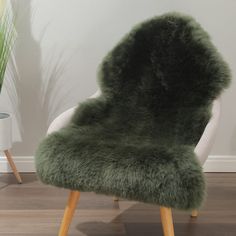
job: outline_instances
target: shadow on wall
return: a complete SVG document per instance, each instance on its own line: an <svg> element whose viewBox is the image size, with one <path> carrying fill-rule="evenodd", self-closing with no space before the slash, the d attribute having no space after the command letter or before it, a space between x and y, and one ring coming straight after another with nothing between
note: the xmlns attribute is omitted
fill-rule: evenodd
<svg viewBox="0 0 236 236"><path fill-rule="evenodd" d="M32 17L31 10L31 1L23 1L25 4L17 4L17 11L25 14L18 14L18 21L16 26L18 37L15 50L15 59L19 77L15 81L17 90L18 107L20 123L19 121L22 141L13 144L13 153L17 153L17 155L28 155L33 153L40 137L44 134L46 129L45 116L42 112L42 109L40 105L40 97L41 71L41 53L40 46L34 39L31 33L31 21Z"/></svg>
<svg viewBox="0 0 236 236"><path fill-rule="evenodd" d="M104 55L117 41L128 29L122 30L117 18L113 18L118 7L122 12L123 6L121 3L116 3L108 15L104 15L87 34L83 45L77 45L80 57L76 59L76 63L79 67L79 75L88 76L83 81L78 83L78 80L66 81L65 70L72 57L76 56L75 49L70 58L65 58L64 52L59 54L49 49L46 58L44 47L43 50L43 59L42 56L41 45L43 45L44 36L47 28L42 31L42 38L35 40L32 33L32 26L36 15L35 9L31 6L38 1L20 0L11 0L12 4L15 5L18 13L17 26L18 37L15 50L15 72L11 74L12 79L8 91L17 121L21 137L21 141L13 144L13 155L32 156L36 149L40 140L45 136L49 123L58 113L71 106L77 103L80 97L82 101L82 95L86 95L83 99L87 98L87 93L89 89L89 96L96 91L95 80L93 73L86 73L91 70L91 65L96 64L101 61ZM110 23L109 19L113 19L113 23L117 25L114 29L110 27ZM78 87L86 85L86 89L78 91ZM96 35L96 41L100 43L94 44L94 35ZM103 35L115 35L110 38ZM136 17L132 20L136 23ZM68 49L65 54L68 55Z"/></svg>
<svg viewBox="0 0 236 236"><path fill-rule="evenodd" d="M41 139L45 136L52 113L56 113L59 104L63 104L57 92L55 92L62 83L63 86L63 73L65 65L59 60L55 62L55 58L51 68L45 68L42 64L40 42L37 42L33 37L31 27L34 15L32 13L31 1L27 0L23 0L19 2L15 0L11 0L17 11L17 23L16 28L18 36L16 44L14 56L15 58L15 65L17 72L11 73L19 78L13 78L14 84L7 90L12 103L21 135L21 142L17 142L13 144L13 154L18 155L33 155Z"/></svg>

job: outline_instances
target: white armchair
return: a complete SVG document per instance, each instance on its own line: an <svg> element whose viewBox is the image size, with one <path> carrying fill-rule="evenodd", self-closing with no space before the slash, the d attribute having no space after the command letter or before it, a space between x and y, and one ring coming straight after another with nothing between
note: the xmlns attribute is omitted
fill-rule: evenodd
<svg viewBox="0 0 236 236"><path fill-rule="evenodd" d="M217 129L219 124L221 107L221 99L219 98L214 101L212 108L212 116L205 129L199 141L194 150L195 153L198 159L202 166L203 166L208 157L209 154L213 145L215 138ZM77 106L74 106L61 114L53 120L48 129L47 134L57 131L66 126L70 121ZM198 213L196 209L191 212L191 217L197 217ZM101 93L99 90L96 93L89 97L90 98L94 98L98 97ZM119 199L115 196L112 200L116 201Z"/></svg>

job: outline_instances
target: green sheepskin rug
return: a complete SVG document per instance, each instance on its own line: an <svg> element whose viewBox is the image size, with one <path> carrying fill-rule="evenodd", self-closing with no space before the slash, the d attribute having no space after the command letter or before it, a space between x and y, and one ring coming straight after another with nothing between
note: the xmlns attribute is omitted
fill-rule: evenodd
<svg viewBox="0 0 236 236"><path fill-rule="evenodd" d="M101 96L89 99L79 105L68 126L51 134L42 141L36 153L36 167L38 176L44 183L73 190L88 191L165 206L180 209L188 209L199 208L204 198L205 192L205 182L201 167L194 153L194 149L200 138L211 116L212 103L228 85L230 80L230 74L227 65L211 42L209 36L193 18L176 13L169 13L148 20L134 27L106 56L99 68L98 79L101 91Z"/></svg>

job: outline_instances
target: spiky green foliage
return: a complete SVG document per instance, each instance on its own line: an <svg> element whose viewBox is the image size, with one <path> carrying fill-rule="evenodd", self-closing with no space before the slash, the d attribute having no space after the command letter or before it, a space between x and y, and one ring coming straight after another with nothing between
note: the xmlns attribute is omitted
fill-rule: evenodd
<svg viewBox="0 0 236 236"><path fill-rule="evenodd" d="M149 20L134 28L105 58L100 68L99 77L102 93L100 97L87 100L78 107L69 125L61 130L50 135L42 141L36 154L36 165L38 176L44 183L80 191L91 191L176 208L185 209L198 208L203 201L205 185L201 167L194 153L194 148L199 140L211 115L210 111L213 100L219 96L223 89L228 86L230 78L228 67L210 41L209 36L193 18L175 13L171 13Z"/></svg>
<svg viewBox="0 0 236 236"><path fill-rule="evenodd" d="M2 16L0 16L0 93L1 91L7 65L11 51L16 35L15 32L14 21L14 17L11 16L9 10L10 9L4 8Z"/></svg>

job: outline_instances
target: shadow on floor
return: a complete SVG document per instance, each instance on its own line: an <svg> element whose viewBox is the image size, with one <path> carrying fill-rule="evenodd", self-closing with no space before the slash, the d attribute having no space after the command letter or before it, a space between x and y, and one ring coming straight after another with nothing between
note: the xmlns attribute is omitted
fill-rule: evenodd
<svg viewBox="0 0 236 236"><path fill-rule="evenodd" d="M103 221L94 221L78 224L76 228L79 232L84 233L81 235L94 236L102 235L111 236L159 236L163 235L159 212L157 206L150 207L150 209L144 208L142 203L138 203L127 209L120 214L111 221L107 223L105 217ZM220 223L216 224L212 222L210 218L205 221L203 216L202 220L195 218L189 217L189 212L175 213L174 211L173 217L174 221L177 220L174 224L175 230L175 234L179 236L227 236L236 236L236 228L234 224L228 224Z"/></svg>

